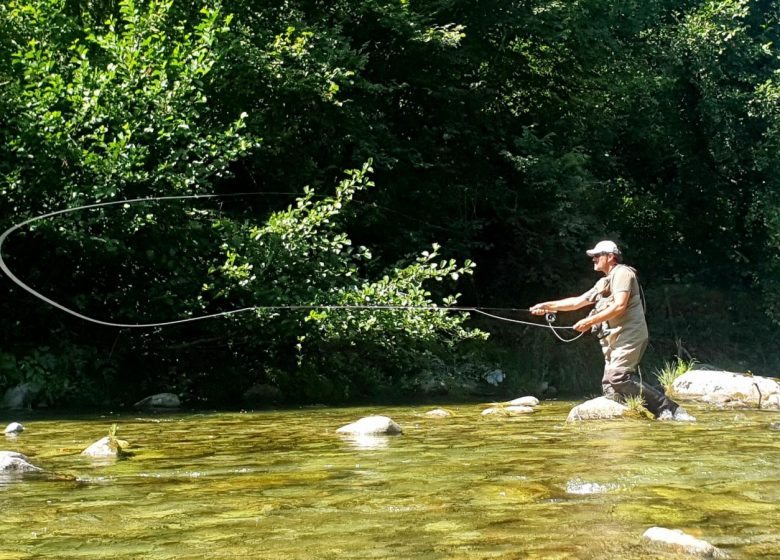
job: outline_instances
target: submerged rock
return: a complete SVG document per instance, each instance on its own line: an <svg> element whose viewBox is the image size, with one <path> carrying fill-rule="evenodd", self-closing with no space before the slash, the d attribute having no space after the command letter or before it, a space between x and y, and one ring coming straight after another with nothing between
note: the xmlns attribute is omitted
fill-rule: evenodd
<svg viewBox="0 0 780 560"><path fill-rule="evenodd" d="M491 415L516 416L534 413L534 408L530 406L510 405L508 406L500 406L488 408L482 411L481 416Z"/></svg>
<svg viewBox="0 0 780 560"><path fill-rule="evenodd" d="M777 380L772 378L724 371L718 371L695 369L687 372L676 379L672 385L672 394L685 399L699 401L730 408L756 408L780 410L780 384Z"/></svg>
<svg viewBox="0 0 780 560"><path fill-rule="evenodd" d="M24 426L17 422L11 422L4 430L4 434L16 434L24 431Z"/></svg>
<svg viewBox="0 0 780 560"><path fill-rule="evenodd" d="M393 435L402 433L402 429L398 424L388 417L384 416L368 416L350 424L341 427L336 430L336 433L358 435L377 435L384 434Z"/></svg>
<svg viewBox="0 0 780 560"><path fill-rule="evenodd" d="M426 412L424 415L431 418L442 418L449 417L453 416L452 412L441 408L437 408Z"/></svg>
<svg viewBox="0 0 780 560"><path fill-rule="evenodd" d="M705 558L709 558L718 559L727 557L726 553L703 540L698 539L679 530L673 530L660 527L652 527L643 534L643 538L648 540L655 544L664 546L680 552Z"/></svg>
<svg viewBox="0 0 780 560"><path fill-rule="evenodd" d="M43 470L31 464L26 456L18 452L4 451L0 451L0 473L16 473L39 472Z"/></svg>
<svg viewBox="0 0 780 560"><path fill-rule="evenodd" d="M603 396L589 400L574 407L570 412L567 418L567 422L571 422L585 420L611 419L624 417L628 411L628 407L609 398Z"/></svg>
<svg viewBox="0 0 780 560"><path fill-rule="evenodd" d="M148 397L137 402L134 406L137 408L176 408L180 406L180 401L178 396L172 393L160 393Z"/></svg>

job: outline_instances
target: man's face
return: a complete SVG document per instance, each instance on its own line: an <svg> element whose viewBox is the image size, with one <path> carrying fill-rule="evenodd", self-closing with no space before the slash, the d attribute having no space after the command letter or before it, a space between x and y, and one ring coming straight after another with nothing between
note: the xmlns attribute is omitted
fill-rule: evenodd
<svg viewBox="0 0 780 560"><path fill-rule="evenodd" d="M607 273L610 256L610 253L600 253L593 256L592 258L594 270L598 272Z"/></svg>

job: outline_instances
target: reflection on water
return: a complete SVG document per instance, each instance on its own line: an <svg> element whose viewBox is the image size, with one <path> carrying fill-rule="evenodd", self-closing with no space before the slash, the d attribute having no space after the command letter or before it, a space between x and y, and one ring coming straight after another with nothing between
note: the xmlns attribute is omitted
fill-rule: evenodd
<svg viewBox="0 0 780 560"><path fill-rule="evenodd" d="M646 548L640 536L651 525L679 529L727 550L734 559L780 558L780 433L767 428L778 416L763 411L744 411L737 422L733 412L691 408L699 423L681 424L629 420L565 424L571 402L543 402L535 415L523 417L482 417L479 405L448 405L457 414L447 419L424 418L425 407L324 408L250 413L204 413L50 420L25 418L26 431L17 438L1 441L2 449L22 452L46 473L0 480L0 560L43 558L189 559L210 558L312 559L316 558L479 559L553 558L558 559L671 559L688 557ZM133 444L134 458L100 464L78 454L117 422L120 436ZM387 437L341 436L336 428L370 414L388 415L403 427L404 435Z"/></svg>
<svg viewBox="0 0 780 560"><path fill-rule="evenodd" d="M355 434L353 435L340 435L342 440L350 444L351 447L358 450L363 449L380 449L388 447L390 442L390 437L398 437L396 436L374 435L365 435Z"/></svg>

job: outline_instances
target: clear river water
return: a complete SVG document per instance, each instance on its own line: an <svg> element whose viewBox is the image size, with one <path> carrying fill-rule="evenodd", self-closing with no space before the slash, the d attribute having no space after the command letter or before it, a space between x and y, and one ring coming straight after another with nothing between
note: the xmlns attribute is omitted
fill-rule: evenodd
<svg viewBox="0 0 780 560"><path fill-rule="evenodd" d="M687 555L650 546L641 536L652 525L678 529L716 545L735 559L780 558L780 432L769 428L780 414L763 411L728 411L686 406L700 420L694 424L637 420L595 421L567 424L566 417L574 401L543 401L535 414L521 417L480 416L485 404L445 404L455 416L442 419L426 418L424 412L442 405L316 408L247 412L199 412L112 414L56 418L2 414L1 421L22 421L27 429L17 437L0 436L0 449L25 453L44 473L0 479L0 560L49 558L174 559L498 559L687 559ZM374 413L390 416L404 428L403 436L347 438L334 432L338 427ZM115 422L120 438L128 441L135 456L122 460L94 460L79 453L106 433Z"/></svg>

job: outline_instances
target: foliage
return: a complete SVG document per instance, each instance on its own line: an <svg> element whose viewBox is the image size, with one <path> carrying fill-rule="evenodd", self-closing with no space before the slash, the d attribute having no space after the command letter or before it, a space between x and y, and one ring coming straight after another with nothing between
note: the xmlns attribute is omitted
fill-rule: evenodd
<svg viewBox="0 0 780 560"><path fill-rule="evenodd" d="M56 0L10 1L2 11L7 29L17 29L13 42L17 49L12 54L12 78L3 97L9 108L4 125L6 167L1 188L6 201L40 209L42 197L48 205L112 198L122 193L125 197L159 193L190 192L225 172L227 165L249 149L253 141L241 134L247 116L243 113L227 126L208 122L204 83L219 57L219 38L226 33L230 19L222 16L217 8L203 8L200 21L190 31L181 23L169 20L171 1L150 1L144 9L131 0L120 2L121 17L79 28L63 16L61 3Z"/></svg>
<svg viewBox="0 0 780 560"><path fill-rule="evenodd" d="M373 280L364 275L372 253L363 245L355 248L347 235L338 227L356 193L374 185L368 177L371 168L369 162L360 169L348 171L347 178L340 182L334 195L317 198L310 188L288 209L273 213L262 226L252 226L244 237L223 246L226 258L223 265L212 269L214 281L203 286L205 298L241 297L240 302L253 301L258 306L257 317L266 332L274 331L274 343L263 350L272 355L284 352L284 345L294 341L296 367L305 372L331 371L340 376L337 393L349 397L355 382L349 377L373 371L361 384L365 387L387 383L385 377L419 367L420 358L436 346L450 347L459 342L473 338L485 338L484 332L464 327L468 314L448 311L456 302L457 295L444 295L436 302L428 285L452 283L473 272L474 262L467 261L460 265L453 259L440 260L438 244L420 255L410 264L397 264ZM349 371L344 371L344 354L350 356Z"/></svg>
<svg viewBox="0 0 780 560"><path fill-rule="evenodd" d="M601 238L615 238L649 289L652 363L663 363L684 344L703 359L726 352L771 362L765 341L780 316L780 237L778 167L780 115L778 0L583 0L575 2L491 0L477 3L460 0L204 1L188 4L162 0L10 0L0 5L0 222L8 225L52 209L121 198L247 191L260 198L135 204L57 217L15 234L7 246L9 263L42 292L89 314L132 322L189 317L253 306L326 305L352 308L265 310L169 329L120 335L64 319L15 293L2 301L3 386L34 376L66 401L93 376L113 387L114 371L55 369L93 351L96 364L120 364L123 378L139 391L175 385L195 400L222 393L229 400L255 382L271 383L304 400L369 396L377 391L418 387L420 379L465 379L489 364L507 370L512 387L554 384L562 391L590 389L597 382L598 352L586 343L553 347L545 334L487 322L479 331L461 314L441 310L455 302L515 308L583 290L594 282L581 250ZM363 304L407 307L406 311L356 309ZM497 334L488 346L460 343L481 340L488 329Z"/></svg>
<svg viewBox="0 0 780 560"><path fill-rule="evenodd" d="M654 374L661 385L667 393L671 393L673 384L676 379L688 371L694 368L697 361L694 359L687 361L677 356L673 362L666 362L662 368Z"/></svg>
<svg viewBox="0 0 780 560"><path fill-rule="evenodd" d="M31 386L36 394L35 401L51 405L72 404L81 404L98 402L104 398L114 380L116 373L115 365L101 357L94 347L84 346L53 347L41 346L15 357L11 354L3 354L0 372L3 388L26 383Z"/></svg>
<svg viewBox="0 0 780 560"><path fill-rule="evenodd" d="M640 418L655 419L654 415L646 408L646 404L644 398L640 395L632 396L625 397L624 403L628 409L626 415L630 417Z"/></svg>
<svg viewBox="0 0 780 560"><path fill-rule="evenodd" d="M116 456L121 458L133 455L125 450L129 447L129 442L118 438L117 434L118 430L117 424L112 424L108 431L108 446L111 450L116 452Z"/></svg>

